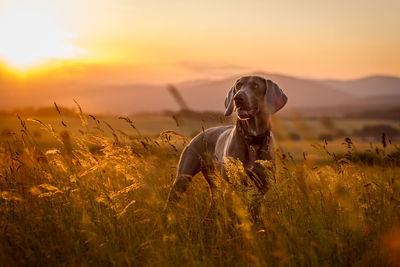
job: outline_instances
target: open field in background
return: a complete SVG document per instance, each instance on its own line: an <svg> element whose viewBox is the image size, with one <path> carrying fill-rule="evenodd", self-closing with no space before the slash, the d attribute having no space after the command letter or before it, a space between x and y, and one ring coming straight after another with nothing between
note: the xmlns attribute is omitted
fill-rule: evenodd
<svg viewBox="0 0 400 267"><path fill-rule="evenodd" d="M261 216L263 227L254 227L247 213L247 205L252 188L242 186L243 169L237 164L229 165L229 172L239 190L232 194L235 217L229 216L224 204L228 185L215 173L221 193L216 200L217 204L212 216L208 218L210 198L207 185L199 174L193 181L178 207L169 214L162 214L165 202L176 172L176 165L184 145L198 131L221 123L182 119L184 123L178 127L174 119L161 115L129 116L139 133L128 121L114 117L65 117L37 117L38 121L27 120L27 116L0 118L0 261L6 265L53 265L141 266L145 265L168 266L211 266L286 265L319 266L324 265L395 266L400 264L400 152L399 145L386 139L370 143L355 138L344 140L366 124L388 124L399 129L398 121L337 120L327 121L303 119L274 121L279 149L277 156L277 176L264 198ZM331 133L333 140L326 143L318 138L325 133ZM343 129L347 135L336 136L337 129Z"/></svg>
<svg viewBox="0 0 400 267"><path fill-rule="evenodd" d="M344 142L345 137L349 137L357 142L357 149L363 150L373 148L381 141L381 132L368 139L355 136L355 131L359 130L366 126L388 125L400 131L400 121L392 120L375 120L332 118L325 117L321 118L295 118L291 119L274 117L273 122L273 130L278 147L286 151L290 151L295 158L303 158L303 151L315 159L321 156L314 145L323 144L326 139L329 143L329 148L334 152L343 152L348 145ZM129 116L136 130L120 116L103 115L87 116L87 128L90 132L111 138L114 131L134 137L141 135L152 138L157 138L164 130L172 130L190 139L204 129L227 124L234 124L235 117L225 122L180 117L176 118L161 114L142 114ZM78 137L82 136L79 131L82 127L80 116L35 116L21 115L22 119L27 120L26 124L29 128L35 141L39 146L48 148L59 145L53 136L39 123L29 119L36 119L53 127L56 132L69 131ZM22 127L16 113L15 116L0 116L0 142L11 139L10 133L18 133ZM399 142L398 138L393 142ZM62 123L64 121L66 128Z"/></svg>

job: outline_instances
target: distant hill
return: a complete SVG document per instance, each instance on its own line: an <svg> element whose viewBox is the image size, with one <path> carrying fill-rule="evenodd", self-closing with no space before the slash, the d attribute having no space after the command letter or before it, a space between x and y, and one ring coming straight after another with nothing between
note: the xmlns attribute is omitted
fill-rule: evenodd
<svg viewBox="0 0 400 267"><path fill-rule="evenodd" d="M371 76L359 79L343 81L333 80L325 80L319 81L322 83L340 90L346 93L354 95L363 97L367 96L386 95L395 95L400 96L400 77L386 76L380 76Z"/></svg>
<svg viewBox="0 0 400 267"><path fill-rule="evenodd" d="M344 103L356 101L356 97L316 81L297 78L283 75L273 74L269 74L261 72L252 73L274 81L282 88L289 98L288 107L302 108L303 107L331 107L340 105ZM192 108L202 110L210 109L215 110L223 110L223 102L227 93L238 77L231 77L226 79L203 82L201 84L185 83L176 85L181 90L182 94Z"/></svg>
<svg viewBox="0 0 400 267"><path fill-rule="evenodd" d="M123 85L95 84L77 79L59 80L49 77L21 82L0 75L0 109L13 109L28 106L51 106L55 100L59 105L74 106L73 98L77 100L85 111L96 113L115 113L122 114L148 112L161 112L165 110L179 110L179 107L166 89L166 85L130 84ZM305 79L279 74L270 74L262 72L251 73L272 80L278 84L288 96L289 100L287 106L280 114L288 114L293 111L310 116L333 115L342 115L350 113L400 107L400 78L385 76L373 76L355 80L346 81ZM203 111L209 110L222 112L224 108L224 100L227 92L238 77L234 76L223 79L207 79L187 81L182 83L175 84L190 108L194 110Z"/></svg>

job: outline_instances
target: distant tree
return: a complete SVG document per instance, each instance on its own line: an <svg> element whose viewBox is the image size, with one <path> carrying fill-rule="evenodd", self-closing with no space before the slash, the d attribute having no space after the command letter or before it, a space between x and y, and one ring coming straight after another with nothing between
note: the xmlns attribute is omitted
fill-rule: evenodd
<svg viewBox="0 0 400 267"><path fill-rule="evenodd" d="M381 119L392 120L396 120L398 121L400 117L400 108L387 108L387 109L382 107L382 109L376 110L369 110L367 111L350 113L346 114L347 119L348 118L365 119Z"/></svg>
<svg viewBox="0 0 400 267"><path fill-rule="evenodd" d="M40 108L27 107L16 109L9 113L9 115L20 114L18 115L25 116L30 116L49 117L53 117L58 116L57 110L56 110L54 106L50 106L48 107L38 107ZM59 106L59 109L62 115L63 116L70 117L74 117L78 116L78 115L74 109L72 108L63 107Z"/></svg>
<svg viewBox="0 0 400 267"><path fill-rule="evenodd" d="M396 128L391 125L386 124L382 124L380 125L365 125L362 129L356 130L354 131L354 135L358 136L364 139L375 140L380 140L381 137L384 132L386 136L391 139L400 139L400 130Z"/></svg>
<svg viewBox="0 0 400 267"><path fill-rule="evenodd" d="M2 130L1 135L3 137L8 137L12 135L13 133L11 129L6 128Z"/></svg>
<svg viewBox="0 0 400 267"><path fill-rule="evenodd" d="M321 118L320 121L322 125L325 129L331 130L335 128L335 124L333 119L331 117L325 116Z"/></svg>
<svg viewBox="0 0 400 267"><path fill-rule="evenodd" d="M290 132L289 135L290 140L297 141L301 140L301 136L297 133L293 132Z"/></svg>
<svg viewBox="0 0 400 267"><path fill-rule="evenodd" d="M339 138L347 136L348 134L344 129L338 128L336 131L335 136Z"/></svg>
<svg viewBox="0 0 400 267"><path fill-rule="evenodd" d="M318 135L318 139L321 141L326 141L324 140L328 141L332 141L333 139L333 138L332 134L327 133L323 133Z"/></svg>

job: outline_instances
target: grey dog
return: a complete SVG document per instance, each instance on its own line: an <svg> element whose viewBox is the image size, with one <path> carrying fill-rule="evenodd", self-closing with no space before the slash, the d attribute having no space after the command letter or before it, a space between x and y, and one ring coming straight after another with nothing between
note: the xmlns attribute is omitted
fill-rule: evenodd
<svg viewBox="0 0 400 267"><path fill-rule="evenodd" d="M223 178L228 180L225 171L225 160L230 158L241 161L249 177L254 183L262 196L268 189L268 179L266 170L259 162L259 160L269 160L274 161L272 150L273 147L270 116L282 108L287 102L287 97L276 83L258 76L245 76L238 79L227 94L225 101L225 116L231 115L233 111L237 111L237 120L235 125L210 128L202 132L192 139L182 152L175 181L170 191L167 203L167 207L174 205L185 191L193 176L201 171L210 187L212 193L216 187L209 174L214 165L219 169Z"/></svg>

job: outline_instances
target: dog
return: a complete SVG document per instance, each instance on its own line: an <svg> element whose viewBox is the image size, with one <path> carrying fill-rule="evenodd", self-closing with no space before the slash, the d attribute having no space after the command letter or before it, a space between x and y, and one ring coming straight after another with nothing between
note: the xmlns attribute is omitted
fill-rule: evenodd
<svg viewBox="0 0 400 267"><path fill-rule="evenodd" d="M196 174L202 172L213 194L216 185L210 176L210 171L217 166L223 178L230 182L226 174L226 159L240 160L248 175L262 196L267 192L269 183L266 169L259 161L268 160L273 162L272 172L274 177L275 171L270 117L286 105L288 98L276 83L258 76L245 76L238 79L228 92L225 101L225 116L229 116L236 110L237 118L235 125L210 128L202 132L192 139L190 143L185 147L181 155L176 178L170 190L167 202L167 208L175 204L186 190L189 183ZM252 216L257 216L261 202L253 207L249 207Z"/></svg>

